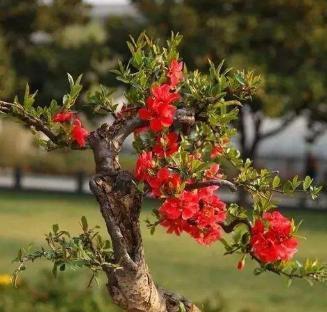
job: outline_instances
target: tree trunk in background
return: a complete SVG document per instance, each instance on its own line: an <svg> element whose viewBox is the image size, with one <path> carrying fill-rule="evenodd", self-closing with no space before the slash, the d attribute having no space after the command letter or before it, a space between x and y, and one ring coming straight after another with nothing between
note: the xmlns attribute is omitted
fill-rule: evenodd
<svg viewBox="0 0 327 312"><path fill-rule="evenodd" d="M259 133L261 124L261 119L257 118L257 119L253 118L254 124L253 128L254 130L254 137L252 141L250 140L247 129L246 129L248 125L246 123L246 116L243 106L240 110L240 115L238 127L240 138L240 150L242 159L250 159L253 161L253 165L255 165L257 150L260 141L260 137ZM247 207L248 202L247 201L247 193L241 187L238 191L238 204L243 207Z"/></svg>

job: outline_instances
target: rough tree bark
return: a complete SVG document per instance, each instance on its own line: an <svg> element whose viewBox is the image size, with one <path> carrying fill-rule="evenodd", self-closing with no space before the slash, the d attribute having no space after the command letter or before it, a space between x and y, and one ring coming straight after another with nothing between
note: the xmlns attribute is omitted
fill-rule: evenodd
<svg viewBox="0 0 327 312"><path fill-rule="evenodd" d="M106 224L113 246L115 262L119 265L119 269L105 269L108 279L107 288L114 303L126 310L132 312L178 312L182 303L187 311L201 311L196 306L180 296L157 287L151 276L145 260L139 219L143 196L138 190L131 174L120 169L118 155L125 138L142 123L137 118L125 121L116 121L110 126L105 124L90 134L88 141L93 152L96 165L96 174L90 181L90 186L99 203L101 212ZM191 117L179 112L176 116L180 120L189 121Z"/></svg>

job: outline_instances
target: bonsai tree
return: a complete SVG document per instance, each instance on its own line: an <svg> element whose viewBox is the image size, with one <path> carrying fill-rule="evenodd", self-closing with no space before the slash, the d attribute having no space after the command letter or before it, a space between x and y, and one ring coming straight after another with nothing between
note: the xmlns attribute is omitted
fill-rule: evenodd
<svg viewBox="0 0 327 312"><path fill-rule="evenodd" d="M240 159L240 153L231 142L231 138L236 132L232 125L243 102L248 103L258 88L261 79L252 72L224 69L223 64L217 66L210 62L210 72L188 71L186 65L180 59L177 49L182 37L174 34L165 46L153 42L143 33L137 40L131 39L128 45L132 55L127 65L115 70L118 79L126 84L126 104L120 108L113 102L107 89L102 87L89 96L89 105L93 106L95 113L108 112L114 120L90 132L84 128L74 107L82 88L80 76L76 81L69 75L70 92L64 96L61 104L53 100L48 107L33 107L35 93L31 95L27 87L23 100L16 99L11 103L0 101L0 110L3 114L12 116L20 120L36 134L41 133L39 142L48 149L61 148L93 151L96 170L95 174L90 180L90 187L98 202L110 239L102 238L95 228L89 226L85 217L81 218L82 234L73 237L55 225L46 237L47 247L33 250L20 250L16 260L19 264L14 277L25 268L28 262L43 258L53 262L53 273L67 268L86 267L92 271L91 283L99 272L105 272L108 290L114 303L128 311L160 312L169 311L201 311L192 302L170 291L160 288L152 278L145 260L139 220L143 200L145 196L155 197L162 201L160 208L154 211L153 219L146 222L153 234L157 226L163 226L170 235L188 235L202 245L224 244L227 254L239 253L240 260L236 267L242 271L247 258L258 263L255 274L270 272L286 277L291 281L296 278L303 278L309 281L325 281L327 277L327 267L314 260L307 259L304 264L292 259L297 251L298 241L296 235L298 226L279 212L274 199L274 193L289 195L297 191L306 191L315 199L322 188L313 185L310 176L303 181L297 177L283 182L278 174L267 169L258 170L252 167L251 160ZM134 175L120 168L119 155L124 142L129 135L134 135L134 147L138 154ZM219 188L226 188L231 191L241 189L247 192L252 199L250 207L241 207L234 203L226 204L219 197Z"/></svg>

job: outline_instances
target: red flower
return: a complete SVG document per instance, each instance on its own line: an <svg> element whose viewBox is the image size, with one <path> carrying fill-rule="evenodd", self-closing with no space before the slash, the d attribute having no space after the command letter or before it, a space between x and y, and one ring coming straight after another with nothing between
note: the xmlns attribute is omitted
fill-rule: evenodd
<svg viewBox="0 0 327 312"><path fill-rule="evenodd" d="M152 95L149 99L153 101L159 103L157 104L163 103L167 104L171 104L175 102L180 99L180 97L179 93L175 92L172 92L170 86L167 84L163 84L161 85L160 85L152 87L151 91L151 95Z"/></svg>
<svg viewBox="0 0 327 312"><path fill-rule="evenodd" d="M74 121L71 133L73 139L77 142L80 147L84 147L86 144L86 138L87 138L89 134L87 130L82 126L81 122L78 118L74 120Z"/></svg>
<svg viewBox="0 0 327 312"><path fill-rule="evenodd" d="M154 166L154 163L152 155L152 152L147 152L143 151L139 156L136 163L135 172L135 178L141 181L146 181L150 175L149 170L150 168L151 170Z"/></svg>
<svg viewBox="0 0 327 312"><path fill-rule="evenodd" d="M159 213L166 219L173 220L180 218L184 220L187 220L191 218L195 215L199 208L197 194L193 192L183 191L179 198L168 198L159 209Z"/></svg>
<svg viewBox="0 0 327 312"><path fill-rule="evenodd" d="M218 188L214 186L215 187L211 187L203 188L198 190L199 206L199 210L196 215L192 219L197 228L198 232L194 231L194 229L189 233L201 244L208 245L221 238L222 232L221 228L218 224L226 220L226 204L220 200L220 198L213 193Z"/></svg>
<svg viewBox="0 0 327 312"><path fill-rule="evenodd" d="M179 148L178 143L178 136L175 132L171 132L168 134L157 138L156 143L153 148L153 153L161 157L166 157L171 155L175 153L178 149Z"/></svg>
<svg viewBox="0 0 327 312"><path fill-rule="evenodd" d="M162 226L167 228L167 233L175 233L176 235L180 235L184 230L187 225L187 222L180 218L178 219L173 220L171 219L165 219L160 222L160 223Z"/></svg>
<svg viewBox="0 0 327 312"><path fill-rule="evenodd" d="M245 265L245 259L243 256L242 259L238 262L237 267L238 270L241 271L244 269Z"/></svg>
<svg viewBox="0 0 327 312"><path fill-rule="evenodd" d="M159 209L159 213L166 219L171 220L175 220L180 218L181 214L182 208L180 204L180 200L176 198L168 198Z"/></svg>
<svg viewBox="0 0 327 312"><path fill-rule="evenodd" d="M220 227L218 226L210 226L212 227L207 227L203 232L202 230L200 237L195 240L199 241L197 242L203 245L209 245L216 241L220 239L222 235L222 231Z"/></svg>
<svg viewBox="0 0 327 312"><path fill-rule="evenodd" d="M200 208L200 209L195 218L197 224L200 228L204 228L208 226L214 226L218 223L219 223L223 222L226 218L226 205L225 203L221 201L219 197L215 195L208 195L210 196L202 197L199 202Z"/></svg>
<svg viewBox="0 0 327 312"><path fill-rule="evenodd" d="M222 230L220 226L216 225L206 227L202 229L197 226L193 224L188 223L185 225L183 225L183 230L193 237L199 244L204 245L209 245L216 241L220 239L222 235Z"/></svg>
<svg viewBox="0 0 327 312"><path fill-rule="evenodd" d="M199 200L204 200L208 197L214 195L214 193L218 188L218 186L211 186L207 187L201 188L197 190L198 194ZM193 181L189 183L194 183L194 181Z"/></svg>
<svg viewBox="0 0 327 312"><path fill-rule="evenodd" d="M252 251L258 259L265 263L271 263L282 260L286 261L291 259L297 251L298 242L292 235L292 225L290 220L284 217L280 212L276 211L271 213L268 212L264 214L262 219L257 220L251 230L251 241Z"/></svg>
<svg viewBox="0 0 327 312"><path fill-rule="evenodd" d="M62 113L58 113L53 117L53 121L56 122L61 123L70 121L73 117L75 115L71 112L60 112Z"/></svg>
<svg viewBox="0 0 327 312"><path fill-rule="evenodd" d="M175 87L176 85L180 83L180 82L183 78L183 71L182 73L183 67L183 62L179 62L175 59L173 59L170 64L169 66L167 75L170 81L170 83L171 87Z"/></svg>
<svg viewBox="0 0 327 312"><path fill-rule="evenodd" d="M223 147L219 145L217 145L214 147L213 148L210 155L211 158L215 158L220 155L221 155L223 151Z"/></svg>
<svg viewBox="0 0 327 312"><path fill-rule="evenodd" d="M151 187L153 195L160 197L162 195L173 195L177 193L175 192L178 192L181 185L181 178L179 174L170 172L168 168L164 167L166 168L161 168L156 174L155 176L148 176L147 181Z"/></svg>
<svg viewBox="0 0 327 312"><path fill-rule="evenodd" d="M180 98L179 94L175 92L170 92L170 86L166 84L161 85L153 87L151 90L151 96L147 99L145 108L141 108L138 112L140 119L150 121L150 127L152 131L157 132L161 131L165 127L169 127L173 122L174 115L176 110L175 106L170 104L176 101Z"/></svg>
<svg viewBox="0 0 327 312"><path fill-rule="evenodd" d="M212 164L209 169L208 168L205 172L205 178L210 179L214 179L221 178L221 174L219 172L220 168L219 164Z"/></svg>

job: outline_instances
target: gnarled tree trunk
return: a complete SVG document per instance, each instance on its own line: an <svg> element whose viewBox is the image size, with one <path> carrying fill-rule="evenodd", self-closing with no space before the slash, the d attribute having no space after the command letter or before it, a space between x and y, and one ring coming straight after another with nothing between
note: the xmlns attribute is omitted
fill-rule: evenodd
<svg viewBox="0 0 327 312"><path fill-rule="evenodd" d="M89 143L94 152L97 174L90 180L90 187L97 199L113 245L115 261L119 269L105 269L108 279L107 287L113 301L125 310L133 312L179 312L182 303L187 311L200 311L197 307L182 297L157 287L151 276L144 257L144 252L140 228L139 218L143 197L138 190L131 174L120 169L118 155L124 140L127 136L139 124L133 120L128 123L119 121L110 126L104 125L90 135Z"/></svg>

